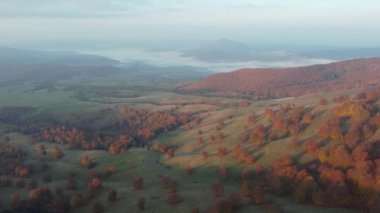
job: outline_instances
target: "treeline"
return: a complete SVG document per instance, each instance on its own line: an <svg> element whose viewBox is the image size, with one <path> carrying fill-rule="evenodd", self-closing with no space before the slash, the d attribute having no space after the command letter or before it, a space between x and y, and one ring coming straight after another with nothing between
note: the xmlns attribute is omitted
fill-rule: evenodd
<svg viewBox="0 0 380 213"><path fill-rule="evenodd" d="M110 125L102 129L102 133L91 129L91 125L89 130L72 127L50 125L46 128L38 130L38 134L34 134L34 141L45 141L58 143L67 145L69 149L98 150L108 150L110 154L125 153L126 150L131 147L139 147L150 146L149 142L160 134L171 130L194 120L194 116L189 113L177 113L174 111L161 111L149 112L138 110L128 107L124 107L120 116L114 119Z"/></svg>

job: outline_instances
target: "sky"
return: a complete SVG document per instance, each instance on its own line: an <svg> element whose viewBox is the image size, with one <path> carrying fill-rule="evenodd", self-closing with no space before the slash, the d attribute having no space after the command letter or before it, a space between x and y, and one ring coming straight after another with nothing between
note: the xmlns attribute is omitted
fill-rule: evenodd
<svg viewBox="0 0 380 213"><path fill-rule="evenodd" d="M376 0L63 0L0 0L0 45L24 44L36 42L81 41L96 41L111 42L118 41L131 42L183 40L214 40L224 38L260 44L318 45L344 47L369 47L380 46L380 1Z"/></svg>

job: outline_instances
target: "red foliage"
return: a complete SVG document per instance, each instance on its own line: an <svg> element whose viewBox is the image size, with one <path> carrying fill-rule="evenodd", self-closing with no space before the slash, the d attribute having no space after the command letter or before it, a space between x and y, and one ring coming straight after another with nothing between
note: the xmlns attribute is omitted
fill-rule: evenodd
<svg viewBox="0 0 380 213"><path fill-rule="evenodd" d="M347 101L342 104L334 109L334 114L338 117L350 117L354 120L359 121L364 121L369 119L371 114L371 109L369 106L362 102L358 101Z"/></svg>
<svg viewBox="0 0 380 213"><path fill-rule="evenodd" d="M134 187L135 191L138 191L142 189L143 187L143 178L141 177L136 177L134 181Z"/></svg>
<svg viewBox="0 0 380 213"><path fill-rule="evenodd" d="M343 132L340 125L340 121L338 118L335 118L328 120L319 130L317 133L318 137L322 139L330 139L337 142L345 140L344 139Z"/></svg>
<svg viewBox="0 0 380 213"><path fill-rule="evenodd" d="M20 204L22 199L19 193L16 192L12 194L10 200L10 202L12 206L16 206Z"/></svg>
<svg viewBox="0 0 380 213"><path fill-rule="evenodd" d="M184 169L184 175L186 176L190 176L193 172L193 168L190 166L186 166Z"/></svg>
<svg viewBox="0 0 380 213"><path fill-rule="evenodd" d="M177 192L177 183L176 181L171 179L170 177L166 176L165 176L161 178L161 183L164 188L168 193L172 193Z"/></svg>
<svg viewBox="0 0 380 213"><path fill-rule="evenodd" d="M113 143L111 143L108 148L108 153L112 155L115 155L119 154L120 150L120 148L117 144Z"/></svg>
<svg viewBox="0 0 380 213"><path fill-rule="evenodd" d="M59 159L63 157L64 156L63 152L58 146L54 146L51 151L51 153L55 158Z"/></svg>
<svg viewBox="0 0 380 213"><path fill-rule="evenodd" d="M328 102L325 98L321 98L319 102L319 103L321 106L325 106L329 103Z"/></svg>
<svg viewBox="0 0 380 213"><path fill-rule="evenodd" d="M17 168L16 166L15 173L16 175L22 178L25 178L29 176L30 174L30 170L27 168L22 166L18 166Z"/></svg>
<svg viewBox="0 0 380 213"><path fill-rule="evenodd" d="M78 194L77 193L73 193L71 196L70 201L69 200L71 208L75 208L80 207L83 203L84 202L82 197Z"/></svg>
<svg viewBox="0 0 380 213"><path fill-rule="evenodd" d="M201 154L201 159L204 160L208 159L209 156L207 151L202 151Z"/></svg>
<svg viewBox="0 0 380 213"><path fill-rule="evenodd" d="M169 158L173 158L175 156L175 152L173 148L171 148L167 151L166 156Z"/></svg>
<svg viewBox="0 0 380 213"><path fill-rule="evenodd" d="M70 127L49 125L48 128L38 128L33 130L37 135L37 139L63 144L67 144L68 148L73 149L80 149L89 150L93 149L108 150L111 155L124 153L126 149L134 145L140 146L145 145L159 134L178 127L179 126L190 122L192 119L190 113L178 113L173 110L148 112L141 110L136 110L128 107L124 107L119 117L115 118L110 129L111 134L107 135L91 130L80 130L74 127Z"/></svg>
<svg viewBox="0 0 380 213"><path fill-rule="evenodd" d="M374 116L371 120L371 123L377 126L378 129L380 129L380 115L378 115Z"/></svg>
<svg viewBox="0 0 380 213"><path fill-rule="evenodd" d="M249 181L245 180L243 180L241 187L241 191L240 191L242 196L245 197L249 197L251 194L251 185Z"/></svg>
<svg viewBox="0 0 380 213"><path fill-rule="evenodd" d="M348 150L347 150L345 146L341 145L337 145L339 146L336 146L327 151L327 163L333 167L336 168L341 168L346 169L350 167L352 165L353 161L352 157Z"/></svg>
<svg viewBox="0 0 380 213"><path fill-rule="evenodd" d="M308 153L315 153L319 148L319 144L314 140L310 140L309 142L308 140L306 147L305 146L305 151Z"/></svg>
<svg viewBox="0 0 380 213"><path fill-rule="evenodd" d="M257 186L252 189L252 191L251 196L253 204L258 205L263 204L264 200L264 191L262 187L258 186Z"/></svg>
<svg viewBox="0 0 380 213"><path fill-rule="evenodd" d="M254 144L258 145L262 145L264 143L266 134L266 128L262 125L260 125L256 127L250 135L249 137L249 141Z"/></svg>
<svg viewBox="0 0 380 213"><path fill-rule="evenodd" d="M219 173L221 181L222 180L226 180L228 177L228 171L226 166L222 165L221 165L219 169Z"/></svg>
<svg viewBox="0 0 380 213"><path fill-rule="evenodd" d="M282 97L297 96L315 92L322 92L349 89L354 87L359 88L363 88L375 85L379 85L380 79L378 73L380 69L380 59L365 59L345 61L326 65L322 65L294 68L273 68L267 69L263 68L238 70L233 72L225 73L218 73L210 76L197 83L191 84L184 86L184 90L203 90L214 91L227 94L235 92L252 92L254 96L266 98L271 97Z"/></svg>
<svg viewBox="0 0 380 213"><path fill-rule="evenodd" d="M224 192L224 186L223 188L222 184L218 183L214 184L211 187L210 191L212 195L216 197L220 197L223 196Z"/></svg>
<svg viewBox="0 0 380 213"><path fill-rule="evenodd" d="M219 147L217 152L217 156L221 158L223 158L226 154L227 156L228 150L228 149L224 147Z"/></svg>
<svg viewBox="0 0 380 213"><path fill-rule="evenodd" d="M339 170L329 168L325 166L321 166L319 169L319 175L320 173L319 181L327 185L328 184L333 184L337 185L341 184L345 182L345 177L344 173Z"/></svg>
<svg viewBox="0 0 380 213"><path fill-rule="evenodd" d="M182 202L182 199L180 195L175 192L176 193L172 193L168 195L167 202L170 204L176 204Z"/></svg>
<svg viewBox="0 0 380 213"><path fill-rule="evenodd" d="M143 211L145 208L145 197L140 197L137 202L137 205L139 209Z"/></svg>
<svg viewBox="0 0 380 213"><path fill-rule="evenodd" d="M255 114L251 114L253 115L248 116L247 120L251 125L256 123L257 117Z"/></svg>
<svg viewBox="0 0 380 213"><path fill-rule="evenodd" d="M192 213L200 213L200 212L199 208L194 208L193 210L192 208Z"/></svg>

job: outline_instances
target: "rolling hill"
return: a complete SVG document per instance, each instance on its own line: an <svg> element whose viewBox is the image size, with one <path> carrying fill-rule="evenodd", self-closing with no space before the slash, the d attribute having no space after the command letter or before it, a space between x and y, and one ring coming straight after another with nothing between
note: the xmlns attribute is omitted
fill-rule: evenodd
<svg viewBox="0 0 380 213"><path fill-rule="evenodd" d="M243 69L227 73L216 73L196 83L185 85L181 88L187 91L192 91L215 92L225 94L237 93L266 98L296 96L318 92L324 92L348 89L353 88L361 88L379 85L380 79L380 58L373 58L369 59L359 59L333 63L325 65L317 65L294 68L265 68Z"/></svg>
<svg viewBox="0 0 380 213"><path fill-rule="evenodd" d="M89 54L80 54L72 52L64 51L44 51L24 49L20 49L8 47L0 47L0 65L12 65L17 64L21 65L46 64L56 64L78 66L93 65L117 65L119 62L115 60L100 56Z"/></svg>

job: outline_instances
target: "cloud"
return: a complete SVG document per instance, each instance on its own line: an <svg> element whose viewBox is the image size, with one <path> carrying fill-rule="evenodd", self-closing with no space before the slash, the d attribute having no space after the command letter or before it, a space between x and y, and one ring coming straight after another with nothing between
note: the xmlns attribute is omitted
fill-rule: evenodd
<svg viewBox="0 0 380 213"><path fill-rule="evenodd" d="M159 38L180 39L217 39L221 37L235 39L251 39L259 42L263 40L311 43L318 40L322 43L330 43L339 42L345 39L352 43L361 40L369 44L378 39L380 17L377 13L380 9L380 2L376 0L308 0L195 0L0 0L0 41L42 40L47 39L55 40L64 39L102 39L106 40L136 38L155 39Z"/></svg>
<svg viewBox="0 0 380 213"><path fill-rule="evenodd" d="M67 0L63 1L47 0L1 0L0 5L0 16L10 18L39 17L52 17L50 18L59 17L65 18L96 17L123 16L136 13L137 12L141 12L146 9L145 5L151 5L151 0L106 0L108 1L100 0Z"/></svg>
<svg viewBox="0 0 380 213"><path fill-rule="evenodd" d="M211 11L220 10L249 9L258 8L259 5L251 3L253 1L243 0L236 0L232 1L228 0L189 0L185 1L175 0L67 0L63 1L47 0L0 0L0 17L16 18L33 17L38 17L79 18L83 17L86 18L90 17L95 18L133 16L142 16L148 14L159 14L174 13L186 11L199 11L206 10Z"/></svg>

